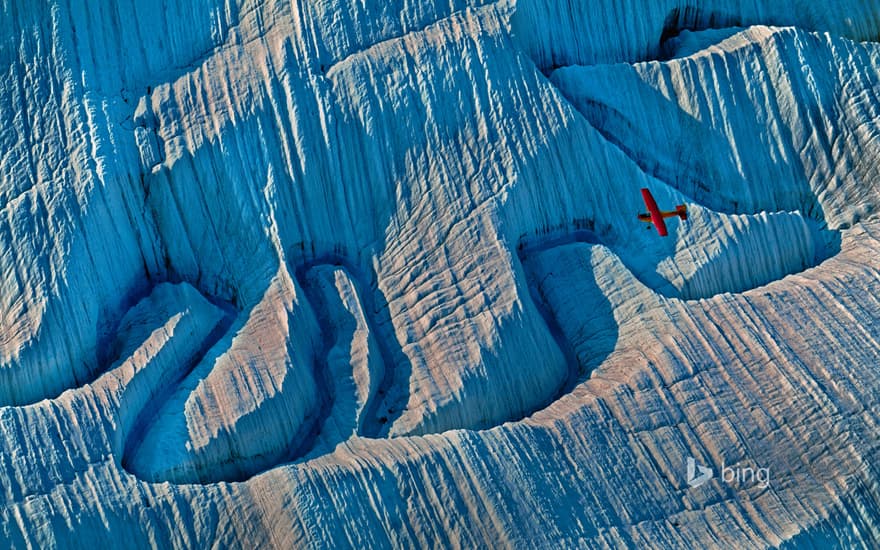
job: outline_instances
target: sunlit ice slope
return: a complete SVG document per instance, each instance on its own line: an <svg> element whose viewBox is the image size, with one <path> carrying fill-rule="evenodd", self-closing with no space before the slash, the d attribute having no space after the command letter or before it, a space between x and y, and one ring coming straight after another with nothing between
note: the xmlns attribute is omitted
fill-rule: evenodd
<svg viewBox="0 0 880 550"><path fill-rule="evenodd" d="M0 370L0 539L12 547L152 546L405 547L432 545L469 547L877 545L880 300L877 162L878 6L866 1L826 7L804 2L716 1L697 7L681 2L111 2L92 4L18 1L0 3ZM649 188L663 208L686 204L689 220L670 220L666 239L639 221L642 188ZM766 481L725 478L723 467L767 471ZM688 484L688 458L716 473L705 483Z"/></svg>

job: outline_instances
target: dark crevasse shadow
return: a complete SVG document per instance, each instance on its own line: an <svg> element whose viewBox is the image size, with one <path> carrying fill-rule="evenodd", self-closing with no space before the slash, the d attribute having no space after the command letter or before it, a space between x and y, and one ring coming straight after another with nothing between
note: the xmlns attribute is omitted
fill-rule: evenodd
<svg viewBox="0 0 880 550"><path fill-rule="evenodd" d="M402 388L394 383L398 380L409 380L412 373L412 366L409 358L404 352L395 334L389 306L384 294L372 283L362 295L365 299L364 309L372 314L373 325L385 365L385 373L365 412L366 416L362 428L363 435L367 437L388 437L388 432L395 421L401 417L409 397L407 388Z"/></svg>
<svg viewBox="0 0 880 550"><path fill-rule="evenodd" d="M338 431L341 423L350 431L333 435L321 434L325 448L334 436L337 444L354 434L371 438L386 437L390 427L402 412L408 397L406 389L395 386L395 380L409 380L412 367L395 336L388 303L378 287L374 271L352 263L351 255L333 253L317 256L302 257L297 260L296 277L314 309L322 332L323 348L317 359L316 371L323 380L326 394L336 403L329 403L336 424L333 428ZM343 247L334 247L339 252Z"/></svg>
<svg viewBox="0 0 880 550"><path fill-rule="evenodd" d="M659 60L665 60L671 58L674 54L674 49L669 45L685 31L698 31L727 29L740 27L744 24L742 18L737 14L716 10L710 10L695 6L673 7L665 18L656 51Z"/></svg>
<svg viewBox="0 0 880 550"><path fill-rule="evenodd" d="M619 332L612 305L597 281L598 269L593 260L596 250L603 249L598 236L588 229L577 229L568 233L552 233L543 237L521 240L517 248L518 255L532 299L569 366L567 378L561 382L559 392L549 401L552 403L571 391L579 383L585 380L615 349Z"/></svg>
<svg viewBox="0 0 880 550"><path fill-rule="evenodd" d="M151 471L138 461L145 437L154 424L159 413L176 390L210 352L223 352L215 349L230 329L238 314L230 304L208 299L187 283L160 283L153 287L152 291L129 310L121 322L108 352L115 357L113 368L139 357L146 357L146 363L157 376L152 382L149 398L139 407L128 407L120 412L122 428L117 434L117 449L121 466L142 478L154 480Z"/></svg>
<svg viewBox="0 0 880 550"><path fill-rule="evenodd" d="M703 29L686 29L677 34L667 37L661 42L659 55L657 61L663 62L686 58L700 51L729 39L744 31L748 27L730 27Z"/></svg>

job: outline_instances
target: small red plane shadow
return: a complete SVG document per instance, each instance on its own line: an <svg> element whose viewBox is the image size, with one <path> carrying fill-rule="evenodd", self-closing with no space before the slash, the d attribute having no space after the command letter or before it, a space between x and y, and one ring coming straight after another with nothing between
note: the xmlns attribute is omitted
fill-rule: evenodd
<svg viewBox="0 0 880 550"><path fill-rule="evenodd" d="M642 187L641 192L649 213L639 213L638 218L642 222L653 223L661 237L668 236L668 231L664 219L671 217L678 217L686 221L688 216L686 205L677 205L674 211L660 211L656 202L649 190Z"/></svg>

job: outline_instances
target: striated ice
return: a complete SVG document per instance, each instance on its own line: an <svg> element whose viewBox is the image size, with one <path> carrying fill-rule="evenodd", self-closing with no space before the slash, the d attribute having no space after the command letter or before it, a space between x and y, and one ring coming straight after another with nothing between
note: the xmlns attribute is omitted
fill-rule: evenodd
<svg viewBox="0 0 880 550"><path fill-rule="evenodd" d="M6 0L0 11L0 547L655 547L876 546L880 339L880 227L877 220L877 143L880 7L873 1L713 0L695 5L677 0L392 2L236 0L77 2ZM705 467L761 465L770 469L770 487L726 483L719 475L695 488L685 478L688 457ZM637 220L646 186L664 209L687 204L689 220L670 219L668 239Z"/></svg>

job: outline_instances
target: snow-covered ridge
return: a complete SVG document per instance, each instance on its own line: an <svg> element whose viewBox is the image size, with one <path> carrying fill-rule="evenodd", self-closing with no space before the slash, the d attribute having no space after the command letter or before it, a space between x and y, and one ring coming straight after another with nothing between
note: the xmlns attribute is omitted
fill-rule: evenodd
<svg viewBox="0 0 880 550"><path fill-rule="evenodd" d="M141 4L109 3L87 13L74 3L38 4L21 0L0 7L13 30L0 35L0 59L10 66L0 84L0 333L0 442L1 544L40 547L139 541L156 546L395 546L762 545L840 538L867 545L875 541L878 377L868 366L878 362L878 233L871 211L849 209L873 204L874 46L790 29L753 28L740 33L675 33L683 28L730 23L714 13L745 13L740 23L792 13L799 23L862 39L874 32L871 4L847 4L855 23L823 6L737 2L707 11L671 10L679 4L620 2L621 17L580 17L605 4L284 2L143 4L175 19L142 18ZM703 103L689 111L702 130L730 127L732 134L710 144L765 163L778 152L756 137L810 147L778 160L779 192L748 179L749 162L729 162L712 177L686 178L696 159L668 152L678 141L694 148L685 131L639 142L641 124L674 132L690 97ZM774 466L770 492L713 482L692 491L679 474L687 455L714 467L748 459ZM671 219L668 240L637 223L641 187L650 187L663 206L687 202L693 217L685 224ZM541 71L561 62L623 61L657 56L660 41L675 59L662 63L561 69L548 80ZM801 170L808 184L792 199L785 170ZM564 31L594 25L585 45ZM595 81L607 82L619 97L596 97ZM686 91L661 97L645 92L665 86ZM862 69L850 88L840 75ZM559 8L554 27L540 13ZM128 55L118 44L150 47Z"/></svg>

